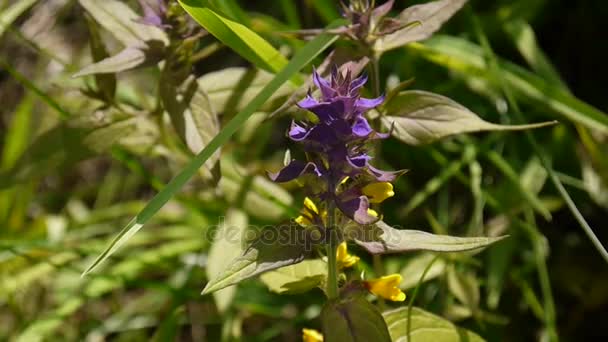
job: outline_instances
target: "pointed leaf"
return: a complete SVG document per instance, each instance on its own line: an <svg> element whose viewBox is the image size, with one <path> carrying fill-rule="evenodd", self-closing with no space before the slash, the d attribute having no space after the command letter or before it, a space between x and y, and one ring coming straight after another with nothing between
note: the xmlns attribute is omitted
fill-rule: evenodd
<svg viewBox="0 0 608 342"><path fill-rule="evenodd" d="M72 76L75 77L80 77L95 74L103 74L116 73L136 68L146 62L146 53L141 48L135 47L127 47L117 54L90 65L87 66Z"/></svg>
<svg viewBox="0 0 608 342"><path fill-rule="evenodd" d="M551 109L559 116L593 129L606 133L608 132L608 115L602 111L586 103L566 92L558 85L552 83L522 67L505 60L499 59L498 62L503 79L514 92L517 97L540 105L544 108ZM459 73L485 81L489 81L493 79L488 67L483 49L479 46L464 39L450 36L435 36L423 44L417 43L408 45L408 50L419 53L425 59Z"/></svg>
<svg viewBox="0 0 608 342"><path fill-rule="evenodd" d="M390 342L391 340L386 324L379 310L362 296L355 297L335 302L328 302L323 309L321 316L324 339L325 342L352 342L361 341Z"/></svg>
<svg viewBox="0 0 608 342"><path fill-rule="evenodd" d="M375 51L382 52L397 48L409 43L426 39L430 37L435 32L461 8L465 4L467 0L441 0L412 6L407 8L399 15L398 21L407 27L382 37L377 40L374 46ZM416 25L408 25L409 23L419 23Z"/></svg>
<svg viewBox="0 0 608 342"><path fill-rule="evenodd" d="M414 307L411 312L410 333L412 341L423 342L481 342L485 340L473 332L456 326L448 320L418 308ZM387 325L392 341L397 341L402 342L409 341L407 332L408 322L408 307L403 307L397 309L385 312L382 314Z"/></svg>
<svg viewBox="0 0 608 342"><path fill-rule="evenodd" d="M283 55L264 39L244 25L224 17L216 13L209 8L203 7L202 2L190 0L179 0L182 6L195 20L215 37L235 51L242 57L248 60L258 67L271 72L277 72L283 68L287 63L286 59Z"/></svg>
<svg viewBox="0 0 608 342"><path fill-rule="evenodd" d="M380 220L375 226L361 226L360 230L352 233L356 234L355 242L373 254L398 253L419 250L423 250L439 252L456 252L472 250L485 247L506 237L458 237L443 235L437 235L422 231L414 230L401 230L393 228Z"/></svg>
<svg viewBox="0 0 608 342"><path fill-rule="evenodd" d="M229 262L223 270L214 278L209 281L202 292L202 294L206 294L211 293L268 271L280 268L284 266L296 264L302 261L310 252L311 246L304 243L306 237L309 233L297 224L293 223L263 230L260 235L241 255Z"/></svg>
<svg viewBox="0 0 608 342"><path fill-rule="evenodd" d="M444 96L424 91L403 91L387 103L383 110L386 115L382 117L382 123L388 128L393 128L392 135L396 138L410 145L418 145L430 143L447 136L455 134L493 130L521 130L541 127L555 124L555 122L548 122L525 125L500 125L484 121L475 114L456 102Z"/></svg>
<svg viewBox="0 0 608 342"><path fill-rule="evenodd" d="M215 233L215 239L209 251L208 257L208 261L206 269L208 278L214 278L221 274L223 270L229 266L230 262L240 256L244 251L246 247L245 240L248 223L248 218L243 212L235 209L230 209L226 214L224 220ZM235 287L228 287L214 293L214 297L219 311L224 312L230 304L234 296L236 289Z"/></svg>
<svg viewBox="0 0 608 342"><path fill-rule="evenodd" d="M268 272L261 276L261 280L267 285L270 290L280 294L285 293L300 293L305 292L318 286L324 282L327 274L327 264L324 260L315 259L313 260L304 260L303 262L293 265L283 267L274 271Z"/></svg>
<svg viewBox="0 0 608 342"><path fill-rule="evenodd" d="M102 1L94 0L79 0L80 3L95 20L125 46L143 46L144 42L155 41L162 42L165 46L168 41L166 34L160 29L156 27L140 23L141 17L123 2L115 0L106 0Z"/></svg>

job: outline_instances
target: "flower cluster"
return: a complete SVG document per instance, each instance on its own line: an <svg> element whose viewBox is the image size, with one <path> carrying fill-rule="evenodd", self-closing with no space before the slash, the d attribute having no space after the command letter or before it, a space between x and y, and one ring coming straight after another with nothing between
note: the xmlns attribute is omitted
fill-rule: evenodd
<svg viewBox="0 0 608 342"><path fill-rule="evenodd" d="M317 196L319 203L330 204L337 208L347 217L361 224L369 224L378 220L378 214L370 208L370 203L378 203L389 197L394 195L391 182L404 171L389 172L377 169L370 164L372 158L367 151L370 142L388 137L388 135L374 131L363 114L383 102L383 96L371 99L361 97L359 93L367 79L365 75L354 79L348 70L344 76L335 66L328 81L314 71L313 80L320 93L320 99L314 98L310 92L305 99L299 102L298 106L315 114L315 121L301 122L293 122L288 133L290 139L302 145L308 157L308 161L293 160L279 172L269 175L275 182L285 182L300 178L306 178L312 185L308 187L311 196ZM323 209L319 210L311 200L305 207L304 217L308 223L323 223Z"/></svg>

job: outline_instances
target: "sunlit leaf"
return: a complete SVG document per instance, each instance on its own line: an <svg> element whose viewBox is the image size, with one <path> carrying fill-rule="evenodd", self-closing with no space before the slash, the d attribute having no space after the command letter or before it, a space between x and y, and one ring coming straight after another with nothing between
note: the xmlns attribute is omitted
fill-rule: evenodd
<svg viewBox="0 0 608 342"><path fill-rule="evenodd" d="M310 245L307 246L301 238L307 236L307 232L298 225L294 223L273 228L267 228L260 233L260 237L249 245L242 254L228 263L223 270L208 282L202 292L202 294L208 294L271 270L277 269L289 265L296 264L302 261L310 251Z"/></svg>
<svg viewBox="0 0 608 342"><path fill-rule="evenodd" d="M95 20L118 40L128 47L133 46L143 47L145 42L154 41L158 41L164 44L168 42L166 34L160 29L153 26L142 24L140 21L141 17L123 2L115 0L106 0L102 1L92 0L79 0L80 3Z"/></svg>
<svg viewBox="0 0 608 342"><path fill-rule="evenodd" d="M465 107L446 97L425 91L404 91L393 98L387 103L382 112L387 114L381 118L385 127L392 128L392 136L410 145L417 145L430 143L447 136L456 134L492 130L521 130L541 127L554 124L556 122L549 122L525 125L498 125L483 120Z"/></svg>
<svg viewBox="0 0 608 342"><path fill-rule="evenodd" d="M240 55L258 67L271 72L278 72L287 65L287 61L285 57L268 42L244 25L224 17L203 6L202 1L188 0L179 0L182 7L202 26L213 35Z"/></svg>
<svg viewBox="0 0 608 342"><path fill-rule="evenodd" d="M358 231L353 233L357 237L354 237L356 243L372 254L399 253L418 250L422 250L440 252L453 252L466 251L486 247L504 238L505 237L459 237L443 235L437 235L422 231L414 230L406 230L396 229L391 227L382 221L380 221L373 226L364 226Z"/></svg>
<svg viewBox="0 0 608 342"><path fill-rule="evenodd" d="M381 52L387 51L404 45L413 42L423 40L428 38L435 32L461 8L468 0L440 0L412 6L405 9L398 17L398 21L407 26L404 28L388 35L379 38L374 45L375 50ZM418 24L406 25L411 23L416 23Z"/></svg>
<svg viewBox="0 0 608 342"><path fill-rule="evenodd" d="M273 291L279 293L301 293L309 290L322 284L325 280L327 272L327 262L317 259L312 260L305 260L297 264L283 267L279 269L265 273L259 278Z"/></svg>
<svg viewBox="0 0 608 342"><path fill-rule="evenodd" d="M559 85L555 85L519 66L504 60L498 60L500 71L504 80L517 96L541 105L550 109L559 115L559 116L605 133L608 132L608 115L564 91ZM481 77L486 80L492 80L482 47L461 38L446 36L435 36L423 44L417 43L408 45L408 49L419 53L425 58L437 64L458 72Z"/></svg>
<svg viewBox="0 0 608 342"><path fill-rule="evenodd" d="M235 209L230 209L226 214L223 220L215 233L215 239L208 254L207 273L208 278L213 279L219 275L230 265L231 261L240 256L244 251L246 247L245 241L248 222L247 216L242 212ZM228 287L213 293L219 311L224 312L232 302L236 289L235 287Z"/></svg>
<svg viewBox="0 0 608 342"><path fill-rule="evenodd" d="M148 65L152 65L159 60L149 60L146 55L146 51L144 49L137 47L127 47L117 54L90 65L87 66L72 76L75 77L80 77L95 74L104 74L115 73L133 69L144 64L148 60Z"/></svg>
<svg viewBox="0 0 608 342"><path fill-rule="evenodd" d="M421 309L413 307L411 314L410 331L411 341L422 342L479 342L484 341L480 336L470 331L458 327L449 321ZM397 309L385 312L382 314L389 330L392 341L397 342L402 342L409 341L407 332L408 322L408 307L403 307Z"/></svg>
<svg viewBox="0 0 608 342"><path fill-rule="evenodd" d="M0 38L7 28L21 15L37 2L39 0L19 0L14 2L11 6L1 11L0 12Z"/></svg>

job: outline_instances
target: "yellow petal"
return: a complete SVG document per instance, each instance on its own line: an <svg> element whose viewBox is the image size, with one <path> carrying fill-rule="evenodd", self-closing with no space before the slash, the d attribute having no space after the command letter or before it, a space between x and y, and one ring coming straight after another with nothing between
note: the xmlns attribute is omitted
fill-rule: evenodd
<svg viewBox="0 0 608 342"><path fill-rule="evenodd" d="M392 301L404 301L406 296L398 287L402 279L401 274L392 274L390 275L384 276L377 279L369 280L365 282L369 291L378 296Z"/></svg>
<svg viewBox="0 0 608 342"><path fill-rule="evenodd" d="M370 203L380 203L386 199L395 195L392 184L388 182L375 182L377 183L372 183L365 186L362 189L363 194L369 198Z"/></svg>
<svg viewBox="0 0 608 342"><path fill-rule="evenodd" d="M302 336L303 342L322 342L323 340L323 336L319 331L312 329L308 329L304 328L303 330L302 328Z"/></svg>
<svg viewBox="0 0 608 342"><path fill-rule="evenodd" d="M314 202L308 197L306 197L304 201L304 207L312 212L316 213L317 214L319 213L318 209Z"/></svg>
<svg viewBox="0 0 608 342"><path fill-rule="evenodd" d="M312 223L308 217L301 215L295 219L296 224L297 222L301 227L306 227L312 224Z"/></svg>
<svg viewBox="0 0 608 342"><path fill-rule="evenodd" d="M338 246L337 251L337 261L341 268L347 268L351 267L359 261L359 257L352 255L348 254L347 247L347 242L343 242Z"/></svg>
<svg viewBox="0 0 608 342"><path fill-rule="evenodd" d="M367 211L368 215L375 217L378 217L378 213L375 210L371 209L368 208Z"/></svg>

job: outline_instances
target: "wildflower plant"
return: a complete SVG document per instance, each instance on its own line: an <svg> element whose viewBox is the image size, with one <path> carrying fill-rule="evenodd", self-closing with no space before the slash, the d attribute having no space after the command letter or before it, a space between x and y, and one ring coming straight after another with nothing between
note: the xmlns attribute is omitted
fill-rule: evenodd
<svg viewBox="0 0 608 342"><path fill-rule="evenodd" d="M93 61L73 76L94 76L96 87L85 86L84 95L101 102L98 108L107 116L118 111L126 121L144 122L159 147L136 143L120 145L130 151L146 148L170 160L191 160L120 233L84 273L94 270L132 236L195 174L207 185L221 189L207 196L220 202L236 192L233 207L247 207L249 196L230 184L244 168L232 165L230 158L220 158L220 149L244 125L252 123L253 131L261 121L282 120L282 115L270 115L244 122L262 108L269 113L285 112L293 115L285 135L292 147L282 166L258 167L240 183L285 195L282 207L290 207L292 196L284 189L291 189L294 198L302 199L291 218L276 224L282 213L273 216L273 226L251 232L240 229L236 245L216 239L210 249L203 295L213 294L220 312L228 310L225 298L234 298L235 285L257 276L272 291L280 294L307 293L324 295L319 324L313 320L302 332L303 341L373 341L410 340L409 333L396 323L411 318L403 303L410 297L402 283L409 274L385 273L381 267L367 268L367 261L381 262L381 255L423 251L435 253L477 252L505 238L499 234L491 236L451 236L395 227L385 221L381 204L395 199L398 177L407 177L407 170L388 170L378 152L383 141L389 138L414 147L460 133L530 129L553 124L501 125L485 121L465 107L444 96L422 90L405 90L413 82L407 81L385 88L377 66L385 52L411 44L427 39L466 4L466 0L438 0L410 7L393 17L394 1L355 0L335 3L344 17L325 28L288 32L312 39L289 59L245 25L238 22L238 11L230 12L231 6L216 8L212 2L191 0L138 0L142 15L137 15L120 1L78 0L87 13ZM160 68L156 91L148 106L125 105L118 100L117 73L147 67ZM222 43L256 66L255 73L234 67L212 75L195 76L195 64L215 52ZM453 336L479 340L476 334L455 328L451 323L416 308L417 313L446 327ZM233 225L247 227L247 216L231 207L218 232ZM110 31L122 49L110 56L97 29ZM263 86L238 92L242 81ZM459 278L451 264L444 267L451 278ZM201 40L214 37L220 40L205 47ZM322 62L314 59L327 49L332 50ZM120 136L126 131L123 126L110 135ZM115 137L105 148L120 140ZM225 97L226 88L233 92Z"/></svg>
<svg viewBox="0 0 608 342"><path fill-rule="evenodd" d="M390 136L415 144L425 143L447 135L470 131L494 129L521 129L535 126L499 126L483 121L461 106L439 95L423 92L400 92L368 98L362 95L368 79L365 73L360 75L349 63L340 67L333 64L326 78L313 68L311 78L313 87L296 103L297 107L306 113L304 119L292 120L286 136L301 149L303 158L291 159L290 152L283 168L268 174L275 183L298 183L305 195L301 213L291 221L276 228L277 236L298 236L303 238L293 240L258 238L222 272L208 282L202 294L211 293L262 273L263 281L278 292L303 292L319 286L328 298L321 314L323 331L304 329L303 341L388 341L399 337L390 334L380 309L368 301L369 295L393 302L403 302L407 296L399 287L403 277L399 274L377 274L375 278L368 278L365 273L353 274L360 257L348 253L348 244L356 244L371 254L400 253L415 250L442 252L458 252L484 248L503 237L461 237L441 236L419 231L395 229L383 222L379 204L395 195L393 183L406 170L382 170L373 158L374 145ZM348 25L327 31L334 34L342 34L371 50L377 49L368 60L379 59L383 38L423 23L384 18L392 6L392 0L375 9L366 1L353 1L350 6L344 6L344 15L351 21ZM438 1L409 10L415 18L423 19L430 11L439 9L445 20L463 5L465 1ZM280 274L302 274L299 279L287 283ZM425 119L435 120L434 115L443 116L435 126L426 126ZM426 38L430 32L417 33L413 40Z"/></svg>

